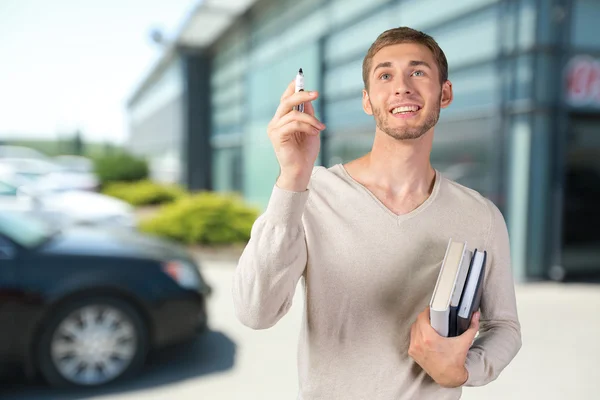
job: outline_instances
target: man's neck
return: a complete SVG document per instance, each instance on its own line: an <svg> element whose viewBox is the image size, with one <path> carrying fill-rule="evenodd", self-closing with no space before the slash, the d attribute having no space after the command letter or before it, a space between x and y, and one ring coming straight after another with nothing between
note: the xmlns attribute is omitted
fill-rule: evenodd
<svg viewBox="0 0 600 400"><path fill-rule="evenodd" d="M435 172L430 162L430 157L433 135L433 129L420 138L411 140L397 140L382 132L377 131L371 152L357 160L348 164L348 172L357 180L369 187L376 188L391 197L398 198L430 194L433 187Z"/></svg>

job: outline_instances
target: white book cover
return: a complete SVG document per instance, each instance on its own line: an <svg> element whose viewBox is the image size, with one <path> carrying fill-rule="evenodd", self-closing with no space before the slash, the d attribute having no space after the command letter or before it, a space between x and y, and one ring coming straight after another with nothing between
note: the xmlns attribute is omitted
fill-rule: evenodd
<svg viewBox="0 0 600 400"><path fill-rule="evenodd" d="M449 323L451 306L454 295L457 290L457 283L462 278L462 283L459 283L461 293L468 270L470 259L469 251L467 247L467 242L456 242L450 239L448 243L446 251L435 286L430 303L430 321L433 328L442 336L448 337L450 327ZM463 271L465 263L467 272ZM457 298L460 300L460 293Z"/></svg>

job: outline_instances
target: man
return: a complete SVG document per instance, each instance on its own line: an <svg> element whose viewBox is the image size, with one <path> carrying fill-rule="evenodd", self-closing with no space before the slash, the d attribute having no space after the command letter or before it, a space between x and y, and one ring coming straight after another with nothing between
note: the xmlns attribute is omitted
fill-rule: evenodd
<svg viewBox="0 0 600 400"><path fill-rule="evenodd" d="M372 45L363 61L363 109L375 119L376 129L372 150L359 159L327 168L313 166L320 148L319 133L325 127L316 119L310 102L318 97L318 92L295 92L291 82L267 130L281 169L265 213L254 223L251 238L240 259L234 276L233 295L237 317L246 325L257 330L271 327L289 310L298 280L303 279L305 298L304 316L298 351L300 400L324 399L459 399L464 386L481 386L495 379L520 350L521 340L510 261L509 240L505 222L496 206L478 193L441 176L430 164L432 141L440 110L451 105L453 94L445 55L433 38L421 32L402 27L383 32ZM456 338L440 337L430 325L428 307L449 238L468 241L469 247L487 250L488 258L481 308L481 326L477 312L468 331ZM305 102L305 114L292 110L294 106Z"/></svg>

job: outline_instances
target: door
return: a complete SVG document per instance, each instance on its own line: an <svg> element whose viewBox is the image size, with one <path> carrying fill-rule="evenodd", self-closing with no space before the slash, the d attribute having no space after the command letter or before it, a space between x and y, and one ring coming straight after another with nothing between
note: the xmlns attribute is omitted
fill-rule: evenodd
<svg viewBox="0 0 600 400"><path fill-rule="evenodd" d="M571 120L565 164L565 189L563 205L562 264L564 271L567 275L595 275L600 276L600 115L575 115Z"/></svg>

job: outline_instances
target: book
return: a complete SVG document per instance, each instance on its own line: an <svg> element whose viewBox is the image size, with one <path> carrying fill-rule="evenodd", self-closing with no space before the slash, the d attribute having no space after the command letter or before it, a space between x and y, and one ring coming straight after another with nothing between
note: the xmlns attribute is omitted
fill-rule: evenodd
<svg viewBox="0 0 600 400"><path fill-rule="evenodd" d="M440 335L445 337L456 336L457 330L457 319L458 309L471 262L474 253L467 248L467 242L454 241L451 238L448 243L445 255L442 263L431 299L430 304L430 321L432 326Z"/></svg>
<svg viewBox="0 0 600 400"><path fill-rule="evenodd" d="M468 273L464 289L459 306L456 320L457 326L456 335L461 335L469 328L473 314L479 309L483 290L483 283L485 275L485 268L487 256L487 252L475 249L473 257L473 261Z"/></svg>

